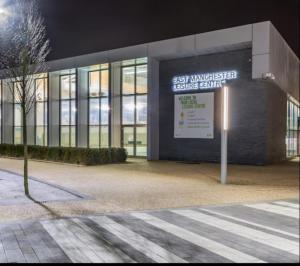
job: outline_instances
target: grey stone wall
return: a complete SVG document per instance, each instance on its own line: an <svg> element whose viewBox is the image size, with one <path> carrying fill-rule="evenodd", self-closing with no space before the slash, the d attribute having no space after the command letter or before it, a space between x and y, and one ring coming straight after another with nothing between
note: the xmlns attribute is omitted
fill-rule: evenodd
<svg viewBox="0 0 300 266"><path fill-rule="evenodd" d="M221 120L221 93L220 89L213 89L215 99L214 116L214 139L174 139L174 93L171 89L171 81L174 76L188 74L213 72L231 70L237 70L239 74L238 79L227 83L230 89L230 101L229 106L230 128L228 138L228 160L230 163L251 164L256 164L260 165L284 159L285 149L284 145L286 117L286 96L277 86L269 82L256 80L252 80L252 74L251 49L245 49L236 51L185 58L160 62L160 94L159 111L160 115L159 132L159 152L161 160L195 161L216 162L220 162L220 154L221 138L220 134Z"/></svg>

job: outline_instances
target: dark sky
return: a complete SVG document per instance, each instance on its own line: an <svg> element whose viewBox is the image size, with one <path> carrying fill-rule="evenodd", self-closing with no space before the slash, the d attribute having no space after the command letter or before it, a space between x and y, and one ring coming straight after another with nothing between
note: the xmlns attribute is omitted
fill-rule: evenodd
<svg viewBox="0 0 300 266"><path fill-rule="evenodd" d="M294 0L38 0L43 15L45 19L49 37L51 41L52 52L49 59L55 59L122 47L203 32L269 20L273 23L299 57L299 18L300 0Z"/></svg>

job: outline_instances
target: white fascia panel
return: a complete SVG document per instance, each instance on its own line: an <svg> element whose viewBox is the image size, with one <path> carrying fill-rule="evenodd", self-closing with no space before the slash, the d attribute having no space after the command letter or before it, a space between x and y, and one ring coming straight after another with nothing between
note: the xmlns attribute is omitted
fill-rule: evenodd
<svg viewBox="0 0 300 266"><path fill-rule="evenodd" d="M269 71L269 54L262 54L260 55L253 55L252 58L252 78L254 79L258 79L262 78L263 73L268 73Z"/></svg>
<svg viewBox="0 0 300 266"><path fill-rule="evenodd" d="M257 23L253 24L253 35L252 54L255 55L266 54L270 53L270 25L271 25L269 21L265 22Z"/></svg>
<svg viewBox="0 0 300 266"><path fill-rule="evenodd" d="M208 51L218 47L224 47L237 46L241 45L242 46L247 43L252 43L252 25L247 25L220 30L219 30L198 34L196 36L196 50L200 52L208 50Z"/></svg>
<svg viewBox="0 0 300 266"><path fill-rule="evenodd" d="M195 54L195 35L190 35L183 37L170 39L161 41L153 42L148 44L148 53L149 57L158 58L158 59L162 59L174 56L179 57L186 55L190 55L191 56Z"/></svg>

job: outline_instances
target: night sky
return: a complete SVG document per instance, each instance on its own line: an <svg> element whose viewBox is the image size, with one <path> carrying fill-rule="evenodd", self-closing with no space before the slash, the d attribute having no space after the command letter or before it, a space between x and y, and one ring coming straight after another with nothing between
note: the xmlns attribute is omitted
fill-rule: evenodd
<svg viewBox="0 0 300 266"><path fill-rule="evenodd" d="M41 11L45 19L52 50L49 60L73 56L155 41L230 27L269 20L273 23L299 57L299 18L300 0L295 0L166 0L39 0Z"/></svg>

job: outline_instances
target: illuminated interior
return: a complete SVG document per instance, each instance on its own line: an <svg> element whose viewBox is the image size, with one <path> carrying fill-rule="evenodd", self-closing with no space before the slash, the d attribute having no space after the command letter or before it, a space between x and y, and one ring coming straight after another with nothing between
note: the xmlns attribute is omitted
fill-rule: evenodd
<svg viewBox="0 0 300 266"><path fill-rule="evenodd" d="M109 67L107 63L97 67L94 67L94 70L89 71L88 76L89 90L88 95L89 121L88 132L89 130L88 139L88 146L91 148L102 148L109 147L109 115L110 111L109 96L110 91L109 82Z"/></svg>
<svg viewBox="0 0 300 266"><path fill-rule="evenodd" d="M76 73L70 70L70 73L60 75L60 146L67 147L76 147L76 111L77 113L76 106Z"/></svg>
<svg viewBox="0 0 300 266"><path fill-rule="evenodd" d="M122 64L122 114L122 144L130 156L139 156L143 157L147 156L147 93L148 89L147 80L147 58L142 58L140 59L123 61Z"/></svg>

